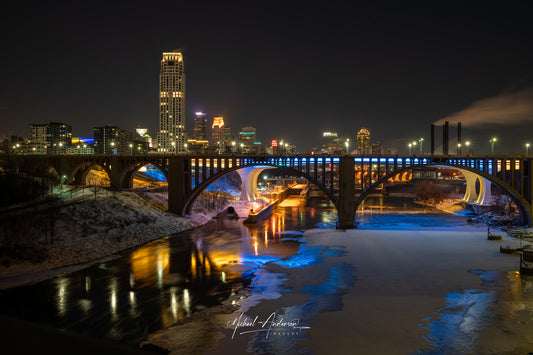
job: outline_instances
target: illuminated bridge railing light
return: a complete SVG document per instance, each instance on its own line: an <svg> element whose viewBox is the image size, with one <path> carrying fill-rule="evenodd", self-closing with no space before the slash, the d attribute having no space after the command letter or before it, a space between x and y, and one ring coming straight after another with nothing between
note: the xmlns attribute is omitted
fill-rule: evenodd
<svg viewBox="0 0 533 355"><path fill-rule="evenodd" d="M370 158L363 158L363 162L370 162Z"/></svg>
<svg viewBox="0 0 533 355"><path fill-rule="evenodd" d="M397 158L396 160L398 164L402 164L402 158Z"/></svg>
<svg viewBox="0 0 533 355"><path fill-rule="evenodd" d="M362 159L360 158L354 158L354 161L357 163L361 163L362 161Z"/></svg>
<svg viewBox="0 0 533 355"><path fill-rule="evenodd" d="M333 158L333 162L335 163L339 163L340 162L340 158Z"/></svg>

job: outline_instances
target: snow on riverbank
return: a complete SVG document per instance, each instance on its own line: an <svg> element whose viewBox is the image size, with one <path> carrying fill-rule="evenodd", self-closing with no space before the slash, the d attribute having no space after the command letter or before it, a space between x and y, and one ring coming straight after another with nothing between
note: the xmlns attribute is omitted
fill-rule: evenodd
<svg viewBox="0 0 533 355"><path fill-rule="evenodd" d="M121 192L109 197L73 204L59 208L55 215L56 219L54 231L54 243L45 245L48 256L44 262L35 264L28 262L12 264L8 267L0 265L0 288L13 287L6 279L37 271L83 263L104 257L125 249L140 245L167 235L194 228L198 225L188 219L164 212L135 194L130 192Z"/></svg>

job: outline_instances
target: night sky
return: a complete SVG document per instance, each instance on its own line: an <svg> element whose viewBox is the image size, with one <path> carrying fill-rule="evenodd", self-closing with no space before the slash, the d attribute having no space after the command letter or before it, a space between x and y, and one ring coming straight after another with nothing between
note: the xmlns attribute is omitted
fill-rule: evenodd
<svg viewBox="0 0 533 355"><path fill-rule="evenodd" d="M490 136L497 135L496 153L523 153L525 141L533 142L533 13L526 2L487 2L474 4L470 2L371 2L336 5L330 1L317 5L301 2L275 1L238 3L190 1L13 1L1 11L2 34L0 116L1 120L0 137L7 134L29 136L27 124L60 121L73 125L73 136L91 136L93 126L116 125L132 131L137 124L148 128L154 138L158 127L158 77L162 52L180 48L185 55L187 127L190 133L193 113L200 110L212 115L222 115L236 134L245 125L256 126L259 140L266 143L275 137L292 141L300 152L320 145L322 131L336 131L353 140L357 130L364 127L370 130L373 140L406 154L408 142L424 136L428 151L430 124L446 118L463 121L463 139L471 139L475 153L488 154Z"/></svg>

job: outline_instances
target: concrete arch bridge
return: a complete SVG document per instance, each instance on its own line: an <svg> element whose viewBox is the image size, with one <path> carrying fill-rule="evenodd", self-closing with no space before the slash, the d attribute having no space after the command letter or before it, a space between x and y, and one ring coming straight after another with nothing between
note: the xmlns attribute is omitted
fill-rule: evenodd
<svg viewBox="0 0 533 355"><path fill-rule="evenodd" d="M522 224L531 225L532 207L533 160L527 156L410 156L406 157L392 156L347 156L298 155L284 156L256 155L155 155L19 155L4 157L0 162L1 166L8 169L42 175L48 171L54 171L67 182L77 184L84 184L88 171L95 166L99 166L107 172L111 182L111 189L116 190L132 187L133 176L144 165L155 165L167 176L169 195L169 211L182 215L190 213L192 205L201 192L215 180L232 171L239 171L246 186L244 190L248 198L252 198L260 169L276 167L286 168L309 180L324 192L334 204L339 214L338 228L353 228L358 205L375 189L388 180L402 176L415 167L431 166L456 168L464 174L467 184L467 188L464 201L482 205L491 203L490 188L491 184L496 184L505 190L515 202L520 211Z"/></svg>

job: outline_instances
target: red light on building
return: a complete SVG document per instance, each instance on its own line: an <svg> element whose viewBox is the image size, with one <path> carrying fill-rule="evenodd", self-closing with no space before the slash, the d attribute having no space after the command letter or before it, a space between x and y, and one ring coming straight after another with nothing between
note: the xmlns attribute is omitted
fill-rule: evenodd
<svg viewBox="0 0 533 355"><path fill-rule="evenodd" d="M278 145L278 141L274 139L271 141L271 147L277 147Z"/></svg>

